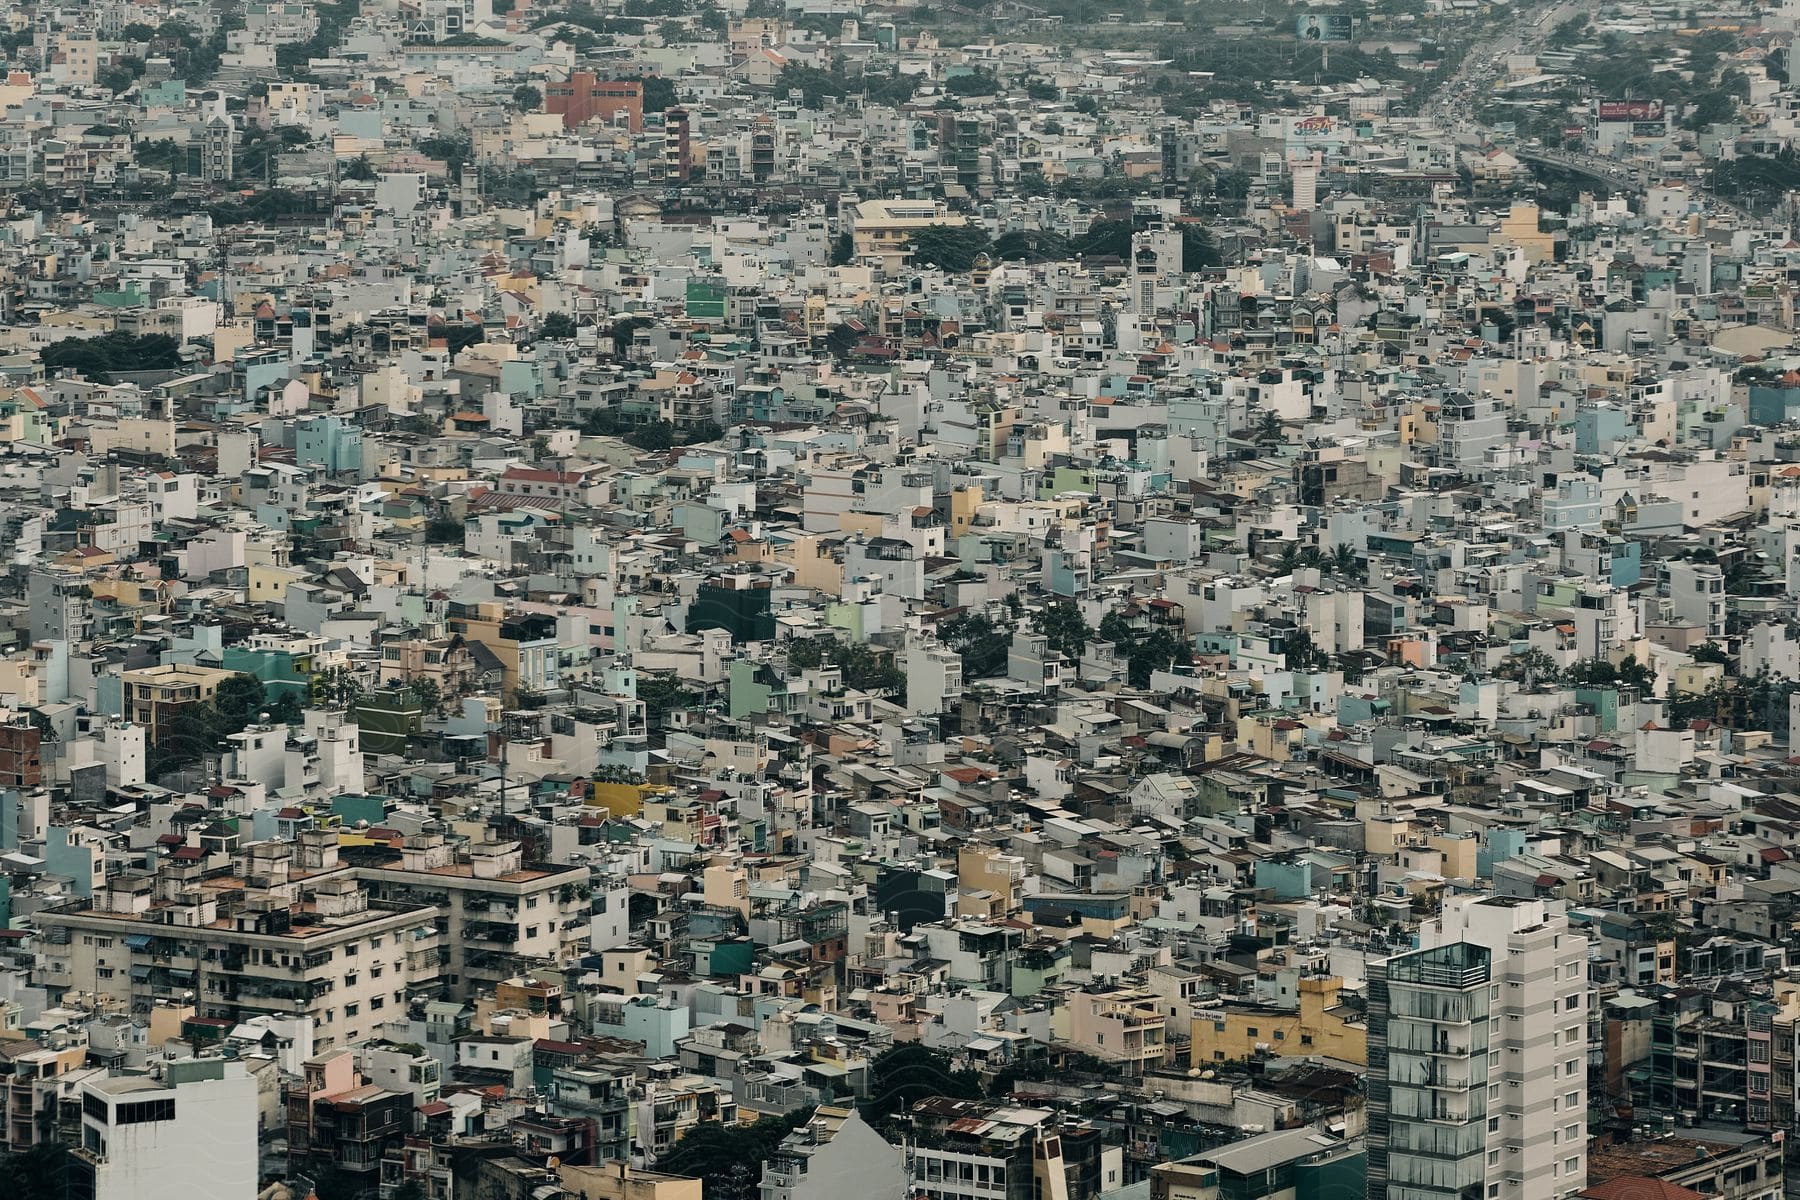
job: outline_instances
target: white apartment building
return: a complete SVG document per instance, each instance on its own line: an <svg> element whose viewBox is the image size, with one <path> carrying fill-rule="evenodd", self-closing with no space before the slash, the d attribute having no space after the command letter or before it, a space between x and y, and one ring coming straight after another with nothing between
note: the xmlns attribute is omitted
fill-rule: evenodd
<svg viewBox="0 0 1800 1200"><path fill-rule="evenodd" d="M141 1076L113 1076L85 1082L80 1088L83 1109L81 1143L73 1152L81 1169L91 1174L93 1200L243 1200L256 1194L258 1184L257 1085L242 1062L219 1059L192 1059L167 1063L161 1079Z"/></svg>
<svg viewBox="0 0 1800 1200"><path fill-rule="evenodd" d="M1570 929L1562 902L1498 897L1458 897L1447 902L1441 917L1419 929L1422 949L1469 943L1488 949L1491 957L1488 1004L1485 1196L1490 1200L1550 1200L1575 1194L1587 1185L1588 938Z"/></svg>
<svg viewBox="0 0 1800 1200"><path fill-rule="evenodd" d="M588 951L591 934L591 870L586 866L526 865L518 843L494 843L471 846L464 861L436 834L412 837L397 857L380 864L358 865L355 877L377 897L397 904L430 904L441 916L443 943L449 949L441 980L450 996L468 998L509 978L518 970L517 956L560 965Z"/></svg>
<svg viewBox="0 0 1800 1200"><path fill-rule="evenodd" d="M200 1015L242 1021L261 1015L312 1017L316 1049L332 1049L372 1035L388 1018L403 1014L412 995L435 990L439 977L438 911L433 905L377 901L335 860L336 845L312 835L310 848L332 860L321 877L293 867L293 845L259 842L234 867L197 860L167 863L159 872L125 872L111 877L91 898L33 915L44 944L34 979L57 999L114 996L145 1012L161 1000L194 1004Z"/></svg>

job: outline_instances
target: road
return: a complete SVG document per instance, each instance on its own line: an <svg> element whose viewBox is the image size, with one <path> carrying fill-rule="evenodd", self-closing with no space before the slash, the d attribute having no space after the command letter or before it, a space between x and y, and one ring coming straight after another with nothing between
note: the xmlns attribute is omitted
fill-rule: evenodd
<svg viewBox="0 0 1800 1200"><path fill-rule="evenodd" d="M1533 53L1543 48L1548 36L1560 25L1588 9L1584 4L1566 1L1527 8L1505 29L1470 49L1455 74L1445 81L1420 110L1452 135L1458 145L1486 145L1495 131L1481 124L1478 114L1481 98L1494 83L1504 78L1506 59L1511 55ZM1649 167L1630 165L1608 156L1564 149L1513 147L1513 151L1519 158L1583 174L1622 192L1642 193L1656 178ZM1745 210L1708 194L1705 201L1713 211L1731 215L1744 223L1750 219Z"/></svg>
<svg viewBox="0 0 1800 1200"><path fill-rule="evenodd" d="M1567 1L1523 9L1507 27L1469 49L1458 69L1419 110L1458 136L1459 141L1480 142L1487 131L1478 123L1475 111L1482 91L1504 75L1506 59L1513 54L1531 53L1542 47L1549 34L1558 26L1584 10L1583 5Z"/></svg>

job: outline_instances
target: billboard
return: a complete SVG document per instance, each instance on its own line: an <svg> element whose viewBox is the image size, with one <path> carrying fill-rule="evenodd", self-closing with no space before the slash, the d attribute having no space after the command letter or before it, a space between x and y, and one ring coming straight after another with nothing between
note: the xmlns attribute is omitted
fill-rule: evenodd
<svg viewBox="0 0 1800 1200"><path fill-rule="evenodd" d="M1318 42L1350 42L1353 36L1353 19L1349 14L1336 12L1306 12L1296 19L1296 35L1301 41Z"/></svg>
<svg viewBox="0 0 1800 1200"><path fill-rule="evenodd" d="M1655 122L1663 120L1664 111L1663 102L1659 100L1600 101L1597 108L1598 119L1603 122Z"/></svg>

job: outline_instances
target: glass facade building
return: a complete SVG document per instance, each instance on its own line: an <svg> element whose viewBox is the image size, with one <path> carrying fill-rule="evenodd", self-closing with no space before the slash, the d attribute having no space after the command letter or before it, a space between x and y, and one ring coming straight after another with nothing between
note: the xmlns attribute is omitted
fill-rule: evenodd
<svg viewBox="0 0 1800 1200"><path fill-rule="evenodd" d="M1407 953L1371 966L1369 982L1369 1091L1368 1112L1369 1200L1482 1200L1485 1177L1491 961L1487 948L1462 942Z"/></svg>

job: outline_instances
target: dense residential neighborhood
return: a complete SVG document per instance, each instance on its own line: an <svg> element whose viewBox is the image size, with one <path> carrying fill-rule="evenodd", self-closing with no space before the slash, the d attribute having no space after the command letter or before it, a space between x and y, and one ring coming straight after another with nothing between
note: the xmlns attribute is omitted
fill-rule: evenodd
<svg viewBox="0 0 1800 1200"><path fill-rule="evenodd" d="M9 0L0 15L0 1200L1781 1200L1800 1133L1800 1L1660 4L1529 0L992 0Z"/></svg>

